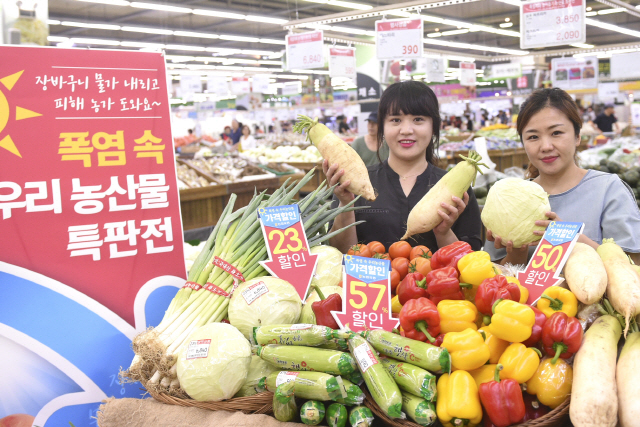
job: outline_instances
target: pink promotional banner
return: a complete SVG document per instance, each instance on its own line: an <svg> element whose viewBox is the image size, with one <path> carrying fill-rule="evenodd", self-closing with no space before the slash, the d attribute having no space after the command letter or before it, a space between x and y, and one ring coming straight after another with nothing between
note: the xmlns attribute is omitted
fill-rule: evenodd
<svg viewBox="0 0 640 427"><path fill-rule="evenodd" d="M0 348L9 347L22 356L6 369L16 378L32 378L35 372L44 373L33 386L8 398L0 384L0 419L18 413L30 417L36 425L91 425L90 417L103 397L140 397L139 384L120 385L116 378L120 367L127 368L132 361L131 338L151 324L157 324L185 277L181 219L170 124L170 113L164 59L162 53L1 46L0 55L0 209ZM77 397L55 398L74 391Z"/></svg>

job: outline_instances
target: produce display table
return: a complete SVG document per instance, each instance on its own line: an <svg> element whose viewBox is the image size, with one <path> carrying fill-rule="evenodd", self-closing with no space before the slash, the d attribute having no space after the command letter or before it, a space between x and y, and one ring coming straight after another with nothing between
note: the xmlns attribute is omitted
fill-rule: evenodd
<svg viewBox="0 0 640 427"><path fill-rule="evenodd" d="M528 158L524 149L525 148L518 148L516 149L494 150L488 150L489 157L496 165L496 170L502 172L508 168L514 166L522 168L525 165L529 163ZM463 160L458 155L468 156L468 151L458 151L456 152L448 152L446 158L440 158L439 167L446 169L448 165L452 164L454 165Z"/></svg>

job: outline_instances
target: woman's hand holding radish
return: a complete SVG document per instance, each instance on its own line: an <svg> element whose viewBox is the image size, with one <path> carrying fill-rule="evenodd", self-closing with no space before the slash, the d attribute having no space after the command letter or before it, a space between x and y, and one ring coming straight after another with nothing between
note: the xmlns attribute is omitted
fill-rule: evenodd
<svg viewBox="0 0 640 427"><path fill-rule="evenodd" d="M351 180L347 180L340 184L339 184L340 179L345 173L344 169L339 169L339 165L335 163L329 167L329 162L325 159L322 164L324 174L325 174L329 186L339 185L334 188L334 193L340 202L341 207L342 206L346 205L354 199L354 194L347 190L347 188L350 184Z"/></svg>
<svg viewBox="0 0 640 427"><path fill-rule="evenodd" d="M453 196L452 199L453 204L441 203L441 209L438 209L438 215L442 218L442 222L433 229L433 231L436 237L446 235L451 229L455 222L464 211L469 201L469 195L465 192L463 196L463 199Z"/></svg>

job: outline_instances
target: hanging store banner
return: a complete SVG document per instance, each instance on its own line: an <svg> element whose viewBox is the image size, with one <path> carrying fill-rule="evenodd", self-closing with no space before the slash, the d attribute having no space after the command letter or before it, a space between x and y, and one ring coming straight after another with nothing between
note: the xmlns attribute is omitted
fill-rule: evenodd
<svg viewBox="0 0 640 427"><path fill-rule="evenodd" d="M376 52L378 60L395 59L406 59L419 58L423 56L423 19L401 19L399 20L383 20L375 22L376 34Z"/></svg>
<svg viewBox="0 0 640 427"><path fill-rule="evenodd" d="M231 92L234 94L245 94L251 92L251 85L248 77L233 77L231 83Z"/></svg>
<svg viewBox="0 0 640 427"><path fill-rule="evenodd" d="M497 79L516 78L522 76L522 68L521 64L517 63L510 63L506 64L501 64L486 66L483 67L484 73L484 79Z"/></svg>
<svg viewBox="0 0 640 427"><path fill-rule="evenodd" d="M520 49L526 49L566 45L586 42L586 21L585 0L534 0L520 4Z"/></svg>
<svg viewBox="0 0 640 427"><path fill-rule="evenodd" d="M323 68L325 64L323 40L323 30L298 34L288 34L286 37L286 46L287 70L298 69Z"/></svg>
<svg viewBox="0 0 640 427"><path fill-rule="evenodd" d="M613 102L620 93L619 84L618 82L609 82L605 83L599 83L597 87L598 87L598 97L601 102Z"/></svg>
<svg viewBox="0 0 640 427"><path fill-rule="evenodd" d="M566 58L554 58L551 63L552 67L551 73L552 83L553 87L558 87L565 90L580 89L596 89L598 85L598 61L597 57L583 57L579 58L570 57Z"/></svg>
<svg viewBox="0 0 640 427"><path fill-rule="evenodd" d="M611 74L611 79L625 79L640 78L640 52L632 52L634 53L618 54L612 55L610 60Z"/></svg>
<svg viewBox="0 0 640 427"><path fill-rule="evenodd" d="M420 59L424 64L426 79L429 82L436 82L445 83L445 77L444 73L448 65L448 61L441 57L425 57Z"/></svg>
<svg viewBox="0 0 640 427"><path fill-rule="evenodd" d="M219 95L228 95L229 91L229 85L226 77L220 76L209 76L207 79L207 92L212 93Z"/></svg>
<svg viewBox="0 0 640 427"><path fill-rule="evenodd" d="M351 78L355 83L356 77L356 61L355 48L347 47L345 48L329 47L329 67L330 77L344 77Z"/></svg>
<svg viewBox="0 0 640 427"><path fill-rule="evenodd" d="M119 384L119 368L127 369L133 360L132 339L149 326L158 324L178 288L186 283L181 224L164 59L161 53L9 46L0 46L0 211L0 346L4 357L0 396L0 419L17 413L22 425L93 427L100 402L107 397L143 397L139 384Z"/></svg>
<svg viewBox="0 0 640 427"><path fill-rule="evenodd" d="M183 95L183 96L187 94L202 93L202 87L201 76L198 74L181 74L180 85L180 89Z"/></svg>
<svg viewBox="0 0 640 427"><path fill-rule="evenodd" d="M460 84L463 86L476 86L476 64L471 62L460 62Z"/></svg>

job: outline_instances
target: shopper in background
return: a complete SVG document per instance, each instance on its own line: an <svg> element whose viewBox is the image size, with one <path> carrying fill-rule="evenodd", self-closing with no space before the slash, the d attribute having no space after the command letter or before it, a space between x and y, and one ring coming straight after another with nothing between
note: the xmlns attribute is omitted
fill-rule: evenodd
<svg viewBox="0 0 640 427"><path fill-rule="evenodd" d="M507 125L509 119L505 111L504 110L500 110L497 117L498 117L498 123Z"/></svg>
<svg viewBox="0 0 640 427"><path fill-rule="evenodd" d="M241 123L240 123L235 119L233 119L232 122L231 127L230 138L233 145L237 145L240 140L241 135L242 137L242 128Z"/></svg>
<svg viewBox="0 0 640 427"><path fill-rule="evenodd" d="M577 148L580 144L580 132L582 121L577 106L569 94L558 88L537 90L522 105L517 120L517 129L530 162L528 176L548 193L552 212L545 213L549 220L535 221L536 225L546 227L553 221L583 222L586 226L578 241L596 248L604 238L613 238L636 262L640 260L640 212L631 189L615 174L583 169L577 164ZM512 242L505 242L487 230L488 241L484 249L492 255L492 260L515 264L526 264L529 257L533 255L537 243L517 249L513 247ZM542 237L544 231L535 231L536 236Z"/></svg>
<svg viewBox="0 0 640 427"><path fill-rule="evenodd" d="M338 128L338 132L341 134L348 134L350 131L349 125L347 124L347 120L345 116L341 115L337 117L337 119L339 123Z"/></svg>
<svg viewBox="0 0 640 427"><path fill-rule="evenodd" d="M466 130L472 132L474 129L474 123L472 119L470 114L466 113L468 114L465 114L466 122Z"/></svg>
<svg viewBox="0 0 640 427"><path fill-rule="evenodd" d="M378 148L386 141L389 149L389 159L368 168L369 178L378 195L374 202L359 198L355 205L368 207L356 212L346 212L336 218L331 230L336 230L361 220L365 222L349 229L331 239L330 244L345 253L353 245L360 242L380 241L387 247L401 238L405 232L409 212L422 198L447 172L437 167L436 148L439 142L440 120L438 101L432 89L422 82L411 80L392 84L382 94L378 110ZM411 237L414 245L426 245L433 253L439 248L460 240L468 242L475 251L482 247L480 214L478 205L472 191L467 191L462 199L455 197L448 203L443 203L438 211L443 221L431 231ZM354 195L346 189L350 182L346 181L335 188L333 206L343 206L354 200ZM336 164L331 165L325 160L322 166L330 186L337 184L344 173Z"/></svg>
<svg viewBox="0 0 640 427"><path fill-rule="evenodd" d="M614 107L611 103L604 106L604 111L599 115L596 118L593 122L597 127L601 133L608 132L614 132L618 133L618 130L616 122L618 121L614 114Z"/></svg>
<svg viewBox="0 0 640 427"><path fill-rule="evenodd" d="M351 145L353 149L357 152L367 166L375 165L381 161L387 160L389 153L389 149L385 141L383 143L378 151L377 133L378 135L377 111L373 111L367 118L367 134L356 138Z"/></svg>
<svg viewBox="0 0 640 427"><path fill-rule="evenodd" d="M222 134L220 134L220 138L225 142L227 142L231 140L231 127L229 126L225 126Z"/></svg>
<svg viewBox="0 0 640 427"><path fill-rule="evenodd" d="M257 142L255 138L251 134L251 128L247 125L242 126L242 135L238 145L238 149L241 153L242 151L257 148Z"/></svg>

